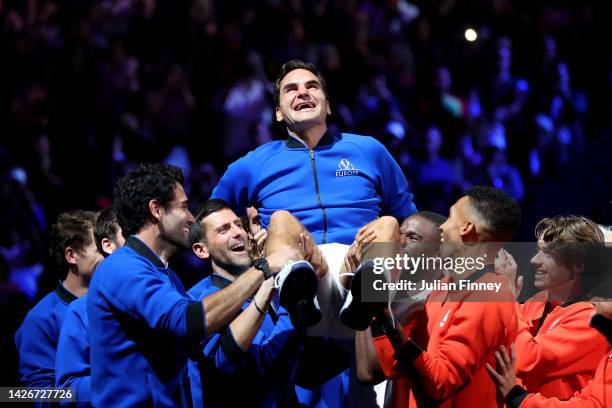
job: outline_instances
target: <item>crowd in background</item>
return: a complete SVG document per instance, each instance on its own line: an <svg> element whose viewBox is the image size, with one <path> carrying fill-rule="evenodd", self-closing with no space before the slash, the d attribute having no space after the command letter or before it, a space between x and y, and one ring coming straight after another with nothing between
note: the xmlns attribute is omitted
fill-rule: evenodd
<svg viewBox="0 0 612 408"><path fill-rule="evenodd" d="M114 182L137 163L162 161L179 166L186 172L188 194L194 203L206 200L228 163L269 140L284 137L284 127L275 124L271 80L284 61L297 58L315 63L323 72L330 95L333 129L374 136L384 143L405 172L419 208L444 213L469 185L488 184L505 190L523 204L526 229L518 236L532 240L534 220L550 214L581 213L610 225L612 185L607 178L611 150L612 62L606 13L596 2L481 0L460 1L350 0L185 1L127 0L81 1L0 0L0 49L3 55L0 91L0 304L16 312L2 315L3 333L12 334L33 300L58 278L45 265L47 227L63 209L108 207ZM0 384L16 384L10 363L1 375ZM2 336L2 350L13 349L12 336ZM186 287L202 277L185 273ZM476 41L465 39L468 27L476 32Z"/></svg>

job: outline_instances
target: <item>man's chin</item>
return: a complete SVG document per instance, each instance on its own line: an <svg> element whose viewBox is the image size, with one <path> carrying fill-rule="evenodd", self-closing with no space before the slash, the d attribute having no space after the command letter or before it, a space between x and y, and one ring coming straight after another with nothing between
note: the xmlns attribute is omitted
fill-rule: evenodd
<svg viewBox="0 0 612 408"><path fill-rule="evenodd" d="M248 268L251 264L251 260L247 252L243 255L238 255L234 254L230 259L233 266L238 267L243 267Z"/></svg>
<svg viewBox="0 0 612 408"><path fill-rule="evenodd" d="M177 250L181 249L185 249L187 250L191 249L191 248L186 237L181 237L179 238L171 236L163 236L166 242L167 242L174 246Z"/></svg>

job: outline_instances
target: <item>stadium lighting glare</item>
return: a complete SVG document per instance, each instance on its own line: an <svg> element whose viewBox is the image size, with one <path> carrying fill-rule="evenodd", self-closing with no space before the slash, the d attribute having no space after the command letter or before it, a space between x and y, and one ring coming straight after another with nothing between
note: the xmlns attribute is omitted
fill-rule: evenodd
<svg viewBox="0 0 612 408"><path fill-rule="evenodd" d="M478 36L477 33L474 29L470 28L467 28L465 32L465 39L470 42L475 42Z"/></svg>

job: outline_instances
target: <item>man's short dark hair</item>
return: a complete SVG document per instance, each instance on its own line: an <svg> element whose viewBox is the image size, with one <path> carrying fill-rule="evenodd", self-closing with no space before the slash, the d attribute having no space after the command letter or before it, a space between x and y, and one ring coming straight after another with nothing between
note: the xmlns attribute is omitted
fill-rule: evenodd
<svg viewBox="0 0 612 408"><path fill-rule="evenodd" d="M412 215L417 216L419 216L433 223L435 226L439 227L448 219L445 216L438 213L433 212L429 211L418 211Z"/></svg>
<svg viewBox="0 0 612 408"><path fill-rule="evenodd" d="M157 200L165 209L175 196L175 183L184 184L184 178L181 168L165 164L142 164L119 180L114 190L114 207L119 225L125 237L138 233L150 218L149 205L150 200Z"/></svg>
<svg viewBox="0 0 612 408"><path fill-rule="evenodd" d="M327 100L329 101L328 93L325 81L322 75L315 65L310 63L305 62L300 60L295 59L287 62L282 66L278 75L275 80L274 85L274 98L275 106L279 106L280 96L280 86L283 79L287 74L294 70L299 69L303 69L309 71L315 75L321 84L324 93Z"/></svg>
<svg viewBox="0 0 612 408"><path fill-rule="evenodd" d="M206 231L202 221L205 218L209 215L225 209L231 209L227 203L227 202L221 199L209 199L199 205L195 213L195 223L190 226L188 241L190 246L196 243L205 242L206 236Z"/></svg>
<svg viewBox="0 0 612 408"><path fill-rule="evenodd" d="M119 227L116 215L113 208L107 208L100 211L97 217L93 231L95 243L98 250L105 258L108 254L103 249L102 244L102 240L106 238L113 242L117 243L117 234Z"/></svg>
<svg viewBox="0 0 612 408"><path fill-rule="evenodd" d="M502 242L509 241L515 233L520 225L521 219L521 211L519 205L512 197L502 190L488 186L475 186L468 189L466 193L470 201L470 205L485 223L493 237Z"/></svg>
<svg viewBox="0 0 612 408"><path fill-rule="evenodd" d="M61 279L65 279L68 273L69 265L65 258L65 248L70 247L77 251L83 250L90 242L89 229L93 228L98 213L92 211L76 210L74 211L61 213L55 222L51 227L49 236L50 244L49 254L52 261L59 274Z"/></svg>

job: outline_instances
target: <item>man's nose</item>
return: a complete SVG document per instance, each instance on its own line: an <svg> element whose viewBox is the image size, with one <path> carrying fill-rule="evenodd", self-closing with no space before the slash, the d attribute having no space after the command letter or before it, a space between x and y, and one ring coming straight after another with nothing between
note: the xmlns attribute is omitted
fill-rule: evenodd
<svg viewBox="0 0 612 408"><path fill-rule="evenodd" d="M190 225L195 223L195 219L193 215L190 210L187 210L188 215L188 219L187 220L189 224Z"/></svg>
<svg viewBox="0 0 612 408"><path fill-rule="evenodd" d="M302 84L303 85L298 86L298 95L300 96L304 95L308 95L309 92L308 87Z"/></svg>
<svg viewBox="0 0 612 408"><path fill-rule="evenodd" d="M233 224L232 227L232 235L233 237L237 237L241 235L243 230L238 226L235 224Z"/></svg>

